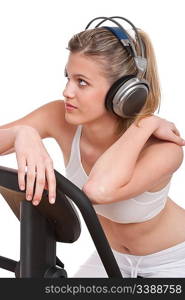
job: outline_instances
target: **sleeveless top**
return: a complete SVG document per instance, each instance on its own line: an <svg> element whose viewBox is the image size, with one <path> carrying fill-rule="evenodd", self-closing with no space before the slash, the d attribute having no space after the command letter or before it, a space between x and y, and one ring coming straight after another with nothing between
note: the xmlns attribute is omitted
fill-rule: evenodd
<svg viewBox="0 0 185 300"><path fill-rule="evenodd" d="M97 204L93 206L97 214L105 217L115 222L122 223L134 223L147 221L157 215L164 208L167 198L170 185L170 181L166 186L159 191L155 192L150 192L146 191L143 193L130 199L107 204ZM66 170L66 177L77 186L81 189L88 179L88 176L83 168L81 161L80 148L80 139L81 135L82 125L79 125L74 136L72 143L70 158L65 170Z"/></svg>

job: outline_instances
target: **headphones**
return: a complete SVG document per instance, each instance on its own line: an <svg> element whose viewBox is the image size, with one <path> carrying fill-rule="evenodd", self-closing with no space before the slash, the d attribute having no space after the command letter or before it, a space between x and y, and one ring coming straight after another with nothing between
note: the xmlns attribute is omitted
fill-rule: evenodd
<svg viewBox="0 0 185 300"><path fill-rule="evenodd" d="M105 101L105 107L110 111L121 117L126 118L132 117L139 113L145 104L149 93L149 84L143 77L146 71L147 67L147 60L145 56L145 47L137 30L135 26L127 19L119 16L113 17L99 17L95 18L89 22L85 29L86 31L92 23L97 20L103 20L94 27L96 28L106 21L110 21L118 26L114 27L102 26L115 35L122 45L129 53L133 58L138 71L136 75L130 75L124 76L118 79L110 88L106 96ZM130 24L135 33L136 38L138 41L141 55L139 56L136 51L134 44L132 40L124 28L114 19L120 19L125 21Z"/></svg>

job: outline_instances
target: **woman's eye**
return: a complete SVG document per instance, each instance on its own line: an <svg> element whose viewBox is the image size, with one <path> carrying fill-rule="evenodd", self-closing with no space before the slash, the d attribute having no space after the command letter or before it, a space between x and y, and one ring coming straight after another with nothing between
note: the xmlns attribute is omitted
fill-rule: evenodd
<svg viewBox="0 0 185 300"><path fill-rule="evenodd" d="M68 77L68 75L66 69L64 69L64 77Z"/></svg>
<svg viewBox="0 0 185 300"><path fill-rule="evenodd" d="M86 86L87 84L83 79L79 79L79 82L80 86Z"/></svg>
<svg viewBox="0 0 185 300"><path fill-rule="evenodd" d="M67 81L69 81L69 78L67 72L64 72L64 75Z"/></svg>

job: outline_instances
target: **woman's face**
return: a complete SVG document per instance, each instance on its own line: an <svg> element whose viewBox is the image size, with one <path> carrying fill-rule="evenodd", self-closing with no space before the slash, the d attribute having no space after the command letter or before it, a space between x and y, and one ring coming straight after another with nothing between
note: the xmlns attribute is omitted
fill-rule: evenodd
<svg viewBox="0 0 185 300"><path fill-rule="evenodd" d="M65 108L66 110L65 117L68 122L76 125L88 123L100 120L110 114L105 107L105 97L110 86L107 79L103 76L101 67L96 61L89 57L83 55L83 54L79 52L77 53L70 53L67 63L66 67L67 83L65 88L63 92L65 99ZM75 108L70 106L70 105L75 106Z"/></svg>

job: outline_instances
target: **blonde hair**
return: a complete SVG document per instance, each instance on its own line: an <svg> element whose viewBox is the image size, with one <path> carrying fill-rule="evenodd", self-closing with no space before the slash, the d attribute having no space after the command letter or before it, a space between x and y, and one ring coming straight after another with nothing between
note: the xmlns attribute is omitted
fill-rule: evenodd
<svg viewBox="0 0 185 300"><path fill-rule="evenodd" d="M73 36L68 43L68 48L72 53L81 52L85 55L94 58L102 67L102 73L107 79L111 86L115 81L124 76L136 74L138 71L133 58L114 35L110 31L102 27L100 27L83 31ZM145 56L147 59L147 69L144 77L148 82L150 86L150 91L145 105L138 115L127 119L117 116L118 120L118 132L123 133L134 121L138 125L140 120L145 117L152 115L160 105L160 98L161 94L156 62L155 56L152 44L147 34L143 30L138 29L140 35L145 48ZM139 52L139 44L133 39L137 52Z"/></svg>

